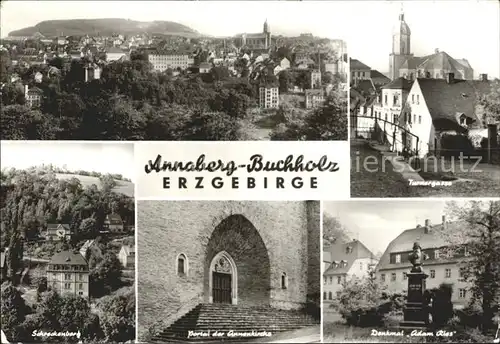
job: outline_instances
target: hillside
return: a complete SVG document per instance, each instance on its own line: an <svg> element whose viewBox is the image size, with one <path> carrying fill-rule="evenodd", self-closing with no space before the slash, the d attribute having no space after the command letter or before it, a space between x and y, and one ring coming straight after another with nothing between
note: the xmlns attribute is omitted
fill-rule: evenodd
<svg viewBox="0 0 500 344"><path fill-rule="evenodd" d="M38 32L45 36L50 37L61 35L70 36L99 35L109 36L113 34L122 34L127 35L147 33L148 34L155 34L174 35L188 37L200 37L199 33L189 27L175 22L165 21L161 21L143 22L117 18L108 18L106 19L82 19L60 20L53 20L43 21L32 27L28 27L10 32L8 36L31 36Z"/></svg>
<svg viewBox="0 0 500 344"><path fill-rule="evenodd" d="M94 184L100 188L101 183L97 177L78 175L72 174L56 173L56 177L61 180L64 179L68 179L75 178L79 179L83 186L88 186ZM114 192L123 194L129 197L134 197L134 184L130 182L121 180L116 180L117 186L113 190Z"/></svg>

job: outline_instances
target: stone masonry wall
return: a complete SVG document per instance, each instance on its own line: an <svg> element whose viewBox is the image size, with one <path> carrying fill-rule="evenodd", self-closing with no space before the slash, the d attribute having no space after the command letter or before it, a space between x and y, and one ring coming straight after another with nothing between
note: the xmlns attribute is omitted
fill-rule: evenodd
<svg viewBox="0 0 500 344"><path fill-rule="evenodd" d="M247 202L225 201L138 201L138 275L139 339L143 340L150 329L168 326L197 304L206 301L207 296L204 288L207 259L207 246L214 230L222 221L231 215L241 214L254 226L267 250L270 264L270 305L279 308L298 308L304 305L310 284L307 264L312 260L308 256L308 245L312 245L308 221L308 212L306 202ZM188 258L188 274L184 277L177 277L177 257L182 253ZM281 289L281 276L284 271L288 277L288 289Z"/></svg>

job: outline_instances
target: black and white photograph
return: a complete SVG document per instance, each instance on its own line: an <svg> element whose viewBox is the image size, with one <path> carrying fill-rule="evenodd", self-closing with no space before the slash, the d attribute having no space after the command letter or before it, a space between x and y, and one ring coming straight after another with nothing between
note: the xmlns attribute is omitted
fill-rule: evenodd
<svg viewBox="0 0 500 344"><path fill-rule="evenodd" d="M320 262L320 201L275 202L255 201L185 201L137 200L138 246L138 341L154 343L183 342L213 342L312 343L321 342L320 332L321 303L320 290L321 269Z"/></svg>
<svg viewBox="0 0 500 344"><path fill-rule="evenodd" d="M135 257L135 212L133 167L133 144L59 142L1 141L1 238L1 321L2 343L133 343L136 336Z"/></svg>
<svg viewBox="0 0 500 344"><path fill-rule="evenodd" d="M351 197L497 197L500 193L500 153L499 146L500 100L499 62L500 58L499 1L430 1L374 2L357 2L357 21L370 29L354 31L348 39L350 62L350 120L351 172Z"/></svg>
<svg viewBox="0 0 500 344"><path fill-rule="evenodd" d="M332 13L341 13L341 6L334 3L268 1L262 6L254 2L200 1L127 1L119 5L114 1L2 1L1 46L1 134L3 139L52 140L128 140L245 141L280 140L296 141L311 140L347 140L347 116L348 69L347 46L341 35L347 31L348 18L339 16L332 22Z"/></svg>
<svg viewBox="0 0 500 344"><path fill-rule="evenodd" d="M323 339L325 343L375 343L379 342L412 343L447 342L452 343L498 343L500 324L500 251L500 200L486 199L480 201L403 200L354 200L323 203Z"/></svg>

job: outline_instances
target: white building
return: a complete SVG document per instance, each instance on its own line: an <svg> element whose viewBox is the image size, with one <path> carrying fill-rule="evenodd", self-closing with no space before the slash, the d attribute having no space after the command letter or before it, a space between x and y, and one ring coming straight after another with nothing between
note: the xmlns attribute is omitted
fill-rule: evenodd
<svg viewBox="0 0 500 344"><path fill-rule="evenodd" d="M343 284L353 278L360 278L368 277L369 270L374 270L378 262L371 251L357 239L350 242L338 242L324 248L324 255L328 252L331 261L330 265L323 274L323 299L325 303L335 299L339 291L343 288Z"/></svg>
<svg viewBox="0 0 500 344"><path fill-rule="evenodd" d="M168 53L168 52L163 53L157 52L159 53L149 53L148 58L149 62L153 65L153 69L156 71L163 72L169 69L177 70L179 67L182 71L193 65L194 61L194 58L187 54Z"/></svg>
<svg viewBox="0 0 500 344"><path fill-rule="evenodd" d="M278 87L270 86L261 86L259 89L259 106L262 108L278 108L279 104L279 92Z"/></svg>

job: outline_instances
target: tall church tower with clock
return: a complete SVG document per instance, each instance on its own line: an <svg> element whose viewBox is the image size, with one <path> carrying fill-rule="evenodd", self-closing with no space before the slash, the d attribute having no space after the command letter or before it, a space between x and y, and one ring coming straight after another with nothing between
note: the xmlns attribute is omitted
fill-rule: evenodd
<svg viewBox="0 0 500 344"><path fill-rule="evenodd" d="M392 35L392 52L390 55L390 64L389 68L390 74L390 78L393 80L399 77L399 69L404 63L406 61L414 55L411 52L411 32L409 27L405 21L404 17L404 13L401 11L398 24L394 27Z"/></svg>

